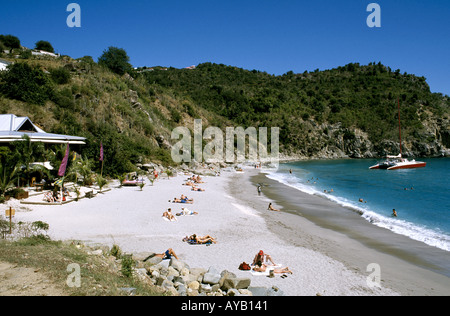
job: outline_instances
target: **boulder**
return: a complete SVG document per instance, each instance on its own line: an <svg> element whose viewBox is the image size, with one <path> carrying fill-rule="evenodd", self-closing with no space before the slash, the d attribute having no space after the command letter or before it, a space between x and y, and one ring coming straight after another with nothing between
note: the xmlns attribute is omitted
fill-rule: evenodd
<svg viewBox="0 0 450 316"><path fill-rule="evenodd" d="M227 292L227 296L239 296L240 294L238 290L236 289L229 289Z"/></svg>
<svg viewBox="0 0 450 316"><path fill-rule="evenodd" d="M194 281L188 284L188 289L198 291L200 287L200 283L198 281Z"/></svg>
<svg viewBox="0 0 450 316"><path fill-rule="evenodd" d="M156 265L162 262L162 258L158 257L154 257L149 259L145 262L145 267Z"/></svg>
<svg viewBox="0 0 450 316"><path fill-rule="evenodd" d="M181 272L184 267L185 269L186 265L186 264L176 259L172 258L170 261L169 266L173 268L179 272Z"/></svg>
<svg viewBox="0 0 450 316"><path fill-rule="evenodd" d="M207 272L205 269L201 268L192 268L191 267L190 272L188 276L190 278L188 279L197 280L200 282L202 281L203 275Z"/></svg>
<svg viewBox="0 0 450 316"><path fill-rule="evenodd" d="M238 290L241 295L249 296L253 296L252 292L247 289L240 289Z"/></svg>
<svg viewBox="0 0 450 316"><path fill-rule="evenodd" d="M206 284L215 285L213 284L218 284L221 278L220 274L217 274L207 273L203 276L203 280L202 282Z"/></svg>
<svg viewBox="0 0 450 316"><path fill-rule="evenodd" d="M187 294L187 290L185 285L183 284L182 284L177 287L177 291L180 297L181 296L186 296Z"/></svg>
<svg viewBox="0 0 450 316"><path fill-rule="evenodd" d="M212 291L212 286L209 284L201 284L200 287L200 293L211 293Z"/></svg>
<svg viewBox="0 0 450 316"><path fill-rule="evenodd" d="M233 273L226 270L225 270L221 272L221 278L219 282L220 289L222 287L225 280L225 279L232 278L236 278L237 276Z"/></svg>
<svg viewBox="0 0 450 316"><path fill-rule="evenodd" d="M267 296L267 291L269 290L265 287L249 287L248 290L253 294L251 295L256 296L260 297L263 296Z"/></svg>
<svg viewBox="0 0 450 316"><path fill-rule="evenodd" d="M226 278L224 281L222 286L221 289L227 291L230 289L238 289L236 290L242 289L246 289L250 286L251 282L251 279L247 278Z"/></svg>
<svg viewBox="0 0 450 316"><path fill-rule="evenodd" d="M177 277L180 275L178 271L174 268L171 265L168 269L168 276L172 276Z"/></svg>

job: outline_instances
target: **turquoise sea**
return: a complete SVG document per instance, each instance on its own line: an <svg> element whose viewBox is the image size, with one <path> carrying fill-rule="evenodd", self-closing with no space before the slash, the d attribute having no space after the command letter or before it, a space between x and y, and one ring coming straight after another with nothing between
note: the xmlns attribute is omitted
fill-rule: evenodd
<svg viewBox="0 0 450 316"><path fill-rule="evenodd" d="M373 224L450 252L450 157L439 159L416 159L427 162L427 167L418 169L392 170L369 170L369 167L377 163L377 160L328 160L306 161L282 164L278 170L269 174L268 177L295 188L306 193L321 196L353 210ZM393 209L397 211L398 217L392 217Z"/></svg>

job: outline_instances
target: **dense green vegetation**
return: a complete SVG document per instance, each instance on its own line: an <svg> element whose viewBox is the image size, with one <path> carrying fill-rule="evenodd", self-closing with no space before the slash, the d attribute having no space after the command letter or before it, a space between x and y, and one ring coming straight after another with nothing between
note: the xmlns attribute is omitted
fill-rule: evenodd
<svg viewBox="0 0 450 316"><path fill-rule="evenodd" d="M96 63L90 55L76 60L68 57L31 56L30 51L16 46L21 42L13 36L0 36L2 47L16 47L11 54L1 56L14 62L7 72L0 73L0 114L11 113L29 118L48 132L87 137L87 145L81 148L81 157L92 164L93 169L100 169L99 148L103 142L105 155L104 174L113 176L134 170L136 163L156 162L172 165L168 143L173 128L183 125L193 129L193 118L203 118L203 126L280 127L281 150L293 154L297 152L313 157L322 149L337 148L344 152L358 144L350 144L361 130L373 144L375 152L381 155L382 142L386 140L398 142L397 99L401 104L403 135L406 142L427 144L437 141L449 147L450 140L447 125L442 125L443 132L431 134L429 125L441 120L448 122L450 97L431 92L425 78L395 71L380 63L361 65L353 63L334 69L296 74L291 71L279 77L255 70L250 71L235 67L208 63L198 65L196 69L180 69L157 67L134 70L129 63L129 57L124 49L109 47Z"/></svg>
<svg viewBox="0 0 450 316"><path fill-rule="evenodd" d="M36 50L40 50L52 53L54 53L54 49L52 45L48 41L44 41L42 40L37 42L36 41L35 48Z"/></svg>
<svg viewBox="0 0 450 316"><path fill-rule="evenodd" d="M333 124L341 121L343 128L358 128L369 134L371 141L378 142L386 138L396 140L398 129L397 99L401 102L402 123L406 130L405 134L420 133L425 109L438 116L448 113L450 100L440 94L432 94L425 78L407 74L401 74L399 70L394 71L380 63L372 63L366 66L351 64L336 69L299 74L289 72L282 76L275 76L254 70L250 71L229 66L207 63L199 65L196 70L177 70L145 72L145 76L149 84L164 88L164 91L180 94L207 109L244 126L281 126L281 143L295 147L303 145L301 135L307 133L306 126L301 124L302 121L314 120L318 124L326 122Z"/></svg>

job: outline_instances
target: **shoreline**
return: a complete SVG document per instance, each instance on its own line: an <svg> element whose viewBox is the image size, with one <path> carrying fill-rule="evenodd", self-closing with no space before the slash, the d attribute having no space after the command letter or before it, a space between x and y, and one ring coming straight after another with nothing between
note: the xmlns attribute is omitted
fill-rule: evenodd
<svg viewBox="0 0 450 316"><path fill-rule="evenodd" d="M115 188L92 199L86 199L60 206L32 205L17 209L16 221L44 221L50 225L49 236L55 240L70 240L81 241L89 244L118 245L123 252L135 254L152 252L161 253L172 247L180 259L192 268L208 268L213 267L219 271L227 270L242 278L251 278L251 286L277 287L288 296L313 296L318 295L341 296L389 296L402 294L407 295L448 295L448 286L436 283L435 290L416 290L427 275L415 278L418 284L411 284L407 275L418 271L407 269L397 278L404 282L403 288L392 286L383 262L381 287L369 288L367 282L368 272L353 261L357 259L347 255L361 249L370 254L375 252L354 242L340 233L329 231L322 237L324 229L300 216L284 212L278 213L266 211L268 203L273 200L278 205L279 195L264 188L263 195L259 196L253 183L254 177L265 177L260 170L245 168L244 173L223 171L220 177L203 177L205 182L199 186L206 192L194 192L182 184L188 176L183 174L169 180L160 179L152 186L147 182L142 192L138 187ZM237 270L241 262L251 263L255 254L260 250L270 254L276 263L289 267L294 273L286 278L277 277L253 276L251 272ZM212 235L219 242L210 246L200 245L190 245L182 241L182 237L194 234L199 236ZM179 216L176 222L165 221L160 215L170 207L175 215L183 206L200 214L193 216ZM194 199L194 204L177 204L168 202L174 197L179 197L182 193ZM340 244L335 252L330 246ZM270 190L279 187L271 183Z"/></svg>
<svg viewBox="0 0 450 316"><path fill-rule="evenodd" d="M305 246L325 254L343 263L351 269L363 274L370 274L366 271L368 264L375 263L380 264L381 270L382 284L404 295L450 295L450 286L449 271L450 253L376 226L370 223L354 212L327 199L302 192L267 177L265 173L261 173L250 178L256 189L257 183L266 183L262 193L283 211L279 214L272 214L268 215L269 228L275 233L292 243Z"/></svg>

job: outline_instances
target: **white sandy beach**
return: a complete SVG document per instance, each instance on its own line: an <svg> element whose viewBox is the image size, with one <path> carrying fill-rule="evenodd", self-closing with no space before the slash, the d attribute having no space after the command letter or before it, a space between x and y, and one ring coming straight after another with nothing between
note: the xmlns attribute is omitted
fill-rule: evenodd
<svg viewBox="0 0 450 316"><path fill-rule="evenodd" d="M254 171L247 169L245 173L223 172L221 177L202 177L206 183L200 185L206 192L194 192L182 184L188 176L180 175L169 180L159 179L153 187L149 182L142 191L137 187L114 188L111 184L112 190L91 199L86 199L60 206L36 205L27 205L19 208L15 221L44 221L50 225L49 236L55 240L78 240L90 243L113 244L119 245L123 251L130 253L151 252L162 252L172 247L181 260L185 262L192 268L208 268L212 266L219 270L228 270L240 277L251 277L253 286L277 286L287 295L398 295L389 288L369 288L366 281L369 273L365 274L348 269L341 263L319 252L291 244L270 231L263 216L265 209L255 209L250 206L241 204L230 195L230 181L234 181L234 185L248 186L248 176ZM268 278L264 276L254 276L249 272L239 271L238 267L241 262L251 263L256 253L261 249L272 256L275 262L289 267L294 273L286 278ZM216 238L219 242L210 246L200 245L192 245L182 242L182 237L193 234L201 236L208 234ZM200 214L193 216L180 216L176 222L168 222L161 217L162 213L170 207L174 214L180 212L182 205ZM182 193L194 200L194 204L182 204L168 203L175 197L179 198ZM270 201L263 196L258 197L254 188L246 188L254 193L256 199L261 199L264 204Z"/></svg>

